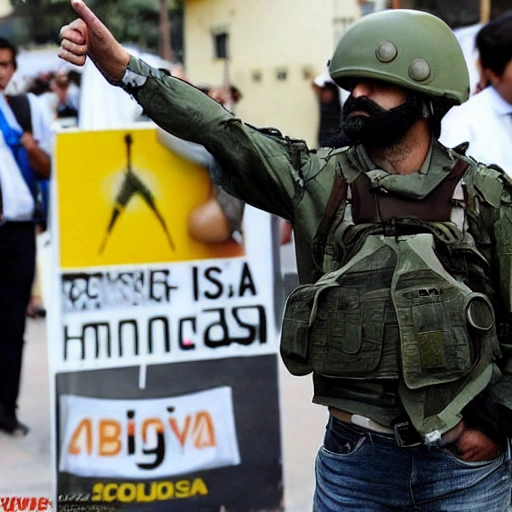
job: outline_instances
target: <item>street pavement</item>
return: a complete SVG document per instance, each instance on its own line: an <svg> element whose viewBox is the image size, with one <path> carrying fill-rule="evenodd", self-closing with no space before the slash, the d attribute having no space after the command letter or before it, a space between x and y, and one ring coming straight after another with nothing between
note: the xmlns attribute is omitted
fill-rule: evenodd
<svg viewBox="0 0 512 512"><path fill-rule="evenodd" d="M53 466L51 451L50 395L49 384L46 324L44 319L28 320L24 353L24 361L19 409L19 418L32 429L25 438L14 438L0 432L0 496L41 497L53 498L54 489ZM285 511L290 512L311 512L314 483L314 460L322 438L327 416L326 408L311 403L312 386L310 377L299 378L291 376L280 362L280 391L283 463L285 496Z"/></svg>

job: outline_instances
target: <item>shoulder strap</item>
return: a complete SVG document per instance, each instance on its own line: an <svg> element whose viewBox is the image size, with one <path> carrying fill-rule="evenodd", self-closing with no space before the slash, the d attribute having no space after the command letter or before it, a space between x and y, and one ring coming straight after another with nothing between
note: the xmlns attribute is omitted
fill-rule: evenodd
<svg viewBox="0 0 512 512"><path fill-rule="evenodd" d="M32 122L30 105L28 97L25 93L20 95L12 96L7 96L8 103L12 110L18 122L22 128L26 132L32 132Z"/></svg>
<svg viewBox="0 0 512 512"><path fill-rule="evenodd" d="M318 270L322 270L325 250L328 234L336 217L341 201L346 198L347 186L347 182L340 170L337 169L330 195L316 233L312 243L313 260Z"/></svg>
<svg viewBox="0 0 512 512"><path fill-rule="evenodd" d="M452 179L456 179L462 176L466 171L469 166L469 163L461 159L459 159L455 166L453 168L450 173L450 178Z"/></svg>
<svg viewBox="0 0 512 512"><path fill-rule="evenodd" d="M20 144L20 138L22 134L16 127L16 129L10 126L6 119L2 109L0 109L0 131L2 132L5 142L11 151L14 158L26 183L35 199L37 198L37 186L35 174L29 163L28 151Z"/></svg>

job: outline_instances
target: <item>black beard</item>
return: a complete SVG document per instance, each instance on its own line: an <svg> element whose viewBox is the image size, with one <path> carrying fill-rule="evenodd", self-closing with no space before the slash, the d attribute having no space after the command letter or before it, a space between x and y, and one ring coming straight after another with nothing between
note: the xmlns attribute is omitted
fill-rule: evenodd
<svg viewBox="0 0 512 512"><path fill-rule="evenodd" d="M400 141L415 121L422 117L422 108L418 96L410 94L403 104L388 110L382 108L367 97L355 98L351 96L347 99L343 107L341 137L349 140L353 143L361 143L372 148L384 148L395 144ZM354 111L361 111L366 112L368 116L359 115L349 116Z"/></svg>

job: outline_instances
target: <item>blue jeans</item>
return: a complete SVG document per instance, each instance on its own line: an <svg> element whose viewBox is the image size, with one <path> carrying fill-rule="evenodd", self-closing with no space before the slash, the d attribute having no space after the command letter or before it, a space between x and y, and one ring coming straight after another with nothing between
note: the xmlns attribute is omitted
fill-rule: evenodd
<svg viewBox="0 0 512 512"><path fill-rule="evenodd" d="M508 445L503 454L494 460L481 462L464 462L447 448L429 448L423 445L411 448L400 448L392 435L378 434L347 424L331 417L328 422L324 443L316 458L316 485L313 512L340 512L347 511L362 512L405 511L430 512L506 512L511 498L510 451Z"/></svg>

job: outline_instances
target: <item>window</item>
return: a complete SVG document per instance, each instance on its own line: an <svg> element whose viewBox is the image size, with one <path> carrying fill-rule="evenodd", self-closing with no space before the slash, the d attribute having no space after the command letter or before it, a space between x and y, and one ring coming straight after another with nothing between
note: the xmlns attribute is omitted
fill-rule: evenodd
<svg viewBox="0 0 512 512"><path fill-rule="evenodd" d="M281 68L276 70L276 79L279 81L283 81L287 80L288 73L287 69L283 68Z"/></svg>
<svg viewBox="0 0 512 512"><path fill-rule="evenodd" d="M213 34L214 40L214 58L219 59L226 59L229 57L228 52L229 34L226 32L219 32Z"/></svg>
<svg viewBox="0 0 512 512"><path fill-rule="evenodd" d="M333 19L334 31L334 45L335 47L339 40L344 34L350 26L354 23L355 19L351 17L338 17Z"/></svg>
<svg viewBox="0 0 512 512"><path fill-rule="evenodd" d="M308 66L306 66L302 68L302 76L304 80L309 81L313 80L315 76L313 70Z"/></svg>
<svg viewBox="0 0 512 512"><path fill-rule="evenodd" d="M253 70L252 73L252 81L257 83L262 82L262 72L259 70Z"/></svg>

